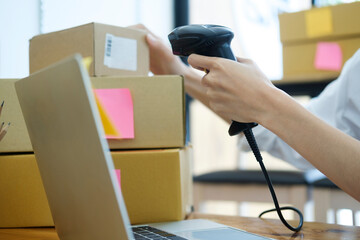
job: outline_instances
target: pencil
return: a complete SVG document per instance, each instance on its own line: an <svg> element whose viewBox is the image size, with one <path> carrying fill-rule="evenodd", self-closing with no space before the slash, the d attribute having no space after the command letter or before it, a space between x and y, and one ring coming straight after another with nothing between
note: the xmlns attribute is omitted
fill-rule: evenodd
<svg viewBox="0 0 360 240"><path fill-rule="evenodd" d="M10 122L1 130L0 135L0 141L3 139L7 132L10 125Z"/></svg>
<svg viewBox="0 0 360 240"><path fill-rule="evenodd" d="M1 113L4 105L4 99L0 107L0 115L1 117Z"/></svg>
<svg viewBox="0 0 360 240"><path fill-rule="evenodd" d="M4 123L3 121L0 127L0 133L4 125Z"/></svg>

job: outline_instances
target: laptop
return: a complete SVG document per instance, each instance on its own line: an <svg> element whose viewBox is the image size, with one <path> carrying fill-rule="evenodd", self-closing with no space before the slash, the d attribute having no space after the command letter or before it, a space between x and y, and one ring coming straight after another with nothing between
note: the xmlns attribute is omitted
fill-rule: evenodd
<svg viewBox="0 0 360 240"><path fill-rule="evenodd" d="M15 86L39 168L57 233L62 240L119 239L170 239L174 240L191 239L205 240L220 239L241 239L254 240L269 239L207 220L190 220L142 225L138 226L131 226L124 201L119 188L112 159L93 94L89 76L82 63L81 55L75 55L42 70L16 82Z"/></svg>

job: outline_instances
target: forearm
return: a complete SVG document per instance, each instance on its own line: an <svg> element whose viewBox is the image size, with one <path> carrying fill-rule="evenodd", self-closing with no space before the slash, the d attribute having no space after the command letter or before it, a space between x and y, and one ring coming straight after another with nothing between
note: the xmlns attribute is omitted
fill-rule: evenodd
<svg viewBox="0 0 360 240"><path fill-rule="evenodd" d="M277 89L271 89L269 95L269 103L270 109L261 119L261 124L276 134L286 142L317 168L326 175L336 184L359 201L360 201L360 188L358 184L360 181L360 142L327 124L309 112L289 96Z"/></svg>
<svg viewBox="0 0 360 240"><path fill-rule="evenodd" d="M252 129L257 142L258 146L261 151L265 151L271 155L282 160L303 171L307 171L315 169L313 165L311 164L285 142L272 132L260 125ZM251 151L251 149L245 138L239 138L238 145L240 151Z"/></svg>

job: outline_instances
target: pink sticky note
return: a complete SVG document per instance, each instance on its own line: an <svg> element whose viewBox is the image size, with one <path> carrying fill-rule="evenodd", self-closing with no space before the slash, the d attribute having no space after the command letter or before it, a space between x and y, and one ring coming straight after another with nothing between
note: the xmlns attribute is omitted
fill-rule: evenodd
<svg viewBox="0 0 360 240"><path fill-rule="evenodd" d="M340 71L342 66L343 58L342 51L339 45L339 44L331 42L319 42L317 45L315 58L314 65L316 69L323 70L327 70Z"/></svg>
<svg viewBox="0 0 360 240"><path fill-rule="evenodd" d="M117 178L120 190L121 190L121 176L120 169L115 169L115 171Z"/></svg>
<svg viewBox="0 0 360 240"><path fill-rule="evenodd" d="M130 91L129 89L95 89L96 94L104 109L114 125L120 136L107 135L106 138L111 139L120 139L118 138L127 139L134 139L134 124L133 103Z"/></svg>

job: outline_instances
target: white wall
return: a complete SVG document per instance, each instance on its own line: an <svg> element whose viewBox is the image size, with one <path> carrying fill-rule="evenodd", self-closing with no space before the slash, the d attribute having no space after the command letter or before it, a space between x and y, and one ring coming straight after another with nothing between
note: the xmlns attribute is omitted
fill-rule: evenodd
<svg viewBox="0 0 360 240"><path fill-rule="evenodd" d="M171 30L173 26L173 1L167 0L110 0L65 0L59 1L47 0L43 0L42 10L43 10L42 30L44 33L63 29L91 22L97 22L120 26L126 26L141 23L145 24L149 28L157 34L165 37Z"/></svg>
<svg viewBox="0 0 360 240"><path fill-rule="evenodd" d="M19 78L27 76L29 71L29 60L28 53L29 39L33 36L39 33L39 0L0 0L0 33L1 31L0 40L0 78Z"/></svg>
<svg viewBox="0 0 360 240"><path fill-rule="evenodd" d="M0 78L19 78L26 77L29 73L29 39L40 33L45 33L59 30L91 22L97 22L120 26L126 26L139 23L143 23L151 30L165 39L173 27L173 1L167 0L63 0L59 1L49 0L0 0Z"/></svg>

